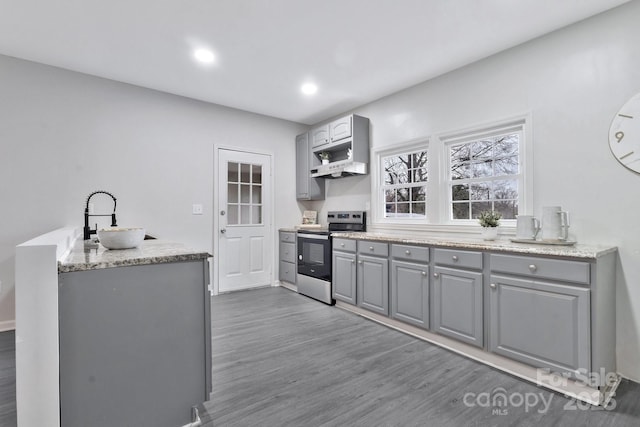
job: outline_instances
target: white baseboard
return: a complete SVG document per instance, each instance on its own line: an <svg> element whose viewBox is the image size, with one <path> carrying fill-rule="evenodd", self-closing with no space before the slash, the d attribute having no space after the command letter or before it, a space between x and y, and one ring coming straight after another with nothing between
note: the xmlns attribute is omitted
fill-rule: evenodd
<svg viewBox="0 0 640 427"><path fill-rule="evenodd" d="M9 320L7 321L0 321L0 332L4 332L12 330L15 330L15 320Z"/></svg>

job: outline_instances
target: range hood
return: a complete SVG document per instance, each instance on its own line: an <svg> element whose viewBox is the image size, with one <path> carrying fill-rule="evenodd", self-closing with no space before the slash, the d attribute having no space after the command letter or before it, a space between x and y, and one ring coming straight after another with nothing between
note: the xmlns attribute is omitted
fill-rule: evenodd
<svg viewBox="0 0 640 427"><path fill-rule="evenodd" d="M337 178L355 175L367 175L367 163L357 162L350 160L343 160L317 166L311 169L311 177Z"/></svg>

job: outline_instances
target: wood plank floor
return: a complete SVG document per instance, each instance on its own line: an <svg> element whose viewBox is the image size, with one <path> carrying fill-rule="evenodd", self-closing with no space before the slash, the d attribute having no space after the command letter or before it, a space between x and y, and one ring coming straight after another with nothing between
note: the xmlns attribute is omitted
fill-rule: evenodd
<svg viewBox="0 0 640 427"><path fill-rule="evenodd" d="M622 383L615 398L616 408L610 411L596 410L453 353L345 311L322 304L282 288L267 288L213 297L212 307L213 359L213 392L211 401L205 403L202 418L207 426L503 426L640 426L640 385L626 381ZM504 407L493 406L485 399L503 392L511 401Z"/></svg>
<svg viewBox="0 0 640 427"><path fill-rule="evenodd" d="M201 418L206 426L482 426L640 426L640 385L624 380L615 398L616 408L610 411L595 410L443 349L334 307L328 306L282 288L264 288L257 290L216 296L212 300L213 366L213 399L200 407ZM13 332L0 333L0 427L16 426L15 401L15 336ZM503 407L491 406L483 397L491 397L503 392L512 402ZM520 398L530 400L527 408ZM546 407L541 398L551 403Z"/></svg>

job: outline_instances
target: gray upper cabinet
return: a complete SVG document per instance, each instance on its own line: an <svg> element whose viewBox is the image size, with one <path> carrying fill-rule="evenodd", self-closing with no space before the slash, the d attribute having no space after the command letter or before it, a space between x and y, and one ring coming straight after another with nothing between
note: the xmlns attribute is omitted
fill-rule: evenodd
<svg viewBox="0 0 640 427"><path fill-rule="evenodd" d="M325 124L315 128L310 131L311 147L314 149L320 147L324 145L329 144L330 140L329 125Z"/></svg>
<svg viewBox="0 0 640 427"><path fill-rule="evenodd" d="M432 301L432 308L433 318L432 329L439 333L479 347L483 347L483 300L482 273L477 271L471 271L435 265L434 270Z"/></svg>
<svg viewBox="0 0 640 427"><path fill-rule="evenodd" d="M343 239L334 239L333 244L334 247L332 255L332 298L354 305L356 304L356 264L355 241Z"/></svg>
<svg viewBox="0 0 640 427"><path fill-rule="evenodd" d="M358 241L358 247L357 292L357 305L368 310L389 316L389 301L388 244L384 243L363 241Z"/></svg>
<svg viewBox="0 0 640 427"><path fill-rule="evenodd" d="M334 121L329 124L329 128L330 140L332 143L352 136L352 124L353 116L348 116Z"/></svg>
<svg viewBox="0 0 640 427"><path fill-rule="evenodd" d="M312 178L310 175L311 162L313 161L312 154L309 144L309 132L296 136L296 198L299 200L324 200L325 196L325 184L324 179L318 178Z"/></svg>

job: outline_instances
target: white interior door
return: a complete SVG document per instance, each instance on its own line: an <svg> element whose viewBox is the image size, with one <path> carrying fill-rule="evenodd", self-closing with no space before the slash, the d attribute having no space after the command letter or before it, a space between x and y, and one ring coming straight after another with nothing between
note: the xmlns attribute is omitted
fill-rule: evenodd
<svg viewBox="0 0 640 427"><path fill-rule="evenodd" d="M271 156L267 155L223 149L218 149L218 177L217 181L218 207L217 235L218 239L218 290L224 292L262 286L271 284L272 269L271 190Z"/></svg>

